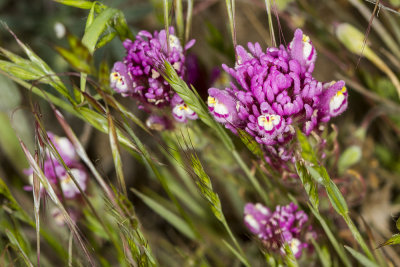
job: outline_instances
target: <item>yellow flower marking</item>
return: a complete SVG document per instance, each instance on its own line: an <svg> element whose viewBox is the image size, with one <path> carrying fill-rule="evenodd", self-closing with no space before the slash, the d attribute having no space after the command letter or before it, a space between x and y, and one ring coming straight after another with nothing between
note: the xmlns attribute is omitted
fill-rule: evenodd
<svg viewBox="0 0 400 267"><path fill-rule="evenodd" d="M217 100L216 102L216 99L210 96L208 96L208 105L211 106L215 104L216 104Z"/></svg>
<svg viewBox="0 0 400 267"><path fill-rule="evenodd" d="M307 43L311 41L310 40L309 36L308 36L304 34L303 35L302 41Z"/></svg>
<svg viewBox="0 0 400 267"><path fill-rule="evenodd" d="M278 115L272 115L267 114L263 115L262 114L259 118L258 116L258 123L261 127L262 125L264 129L268 131L272 130L274 126L278 125L280 123L281 117Z"/></svg>

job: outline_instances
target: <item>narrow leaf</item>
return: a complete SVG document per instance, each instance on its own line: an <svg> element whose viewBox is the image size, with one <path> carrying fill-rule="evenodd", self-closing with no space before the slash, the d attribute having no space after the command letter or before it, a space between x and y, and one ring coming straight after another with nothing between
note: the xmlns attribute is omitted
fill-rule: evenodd
<svg viewBox="0 0 400 267"><path fill-rule="evenodd" d="M96 17L91 25L89 26L82 39L82 43L88 48L90 53L93 54L97 42L100 36L103 32L105 29L107 24L111 18L117 14L118 10L111 8L107 8Z"/></svg>
<svg viewBox="0 0 400 267"><path fill-rule="evenodd" d="M366 267L378 267L380 266L370 260L365 256L357 251L348 246L345 245L344 247L348 250L359 263Z"/></svg>
<svg viewBox="0 0 400 267"><path fill-rule="evenodd" d="M119 181L120 187L125 196L127 196L127 193L125 181L123 173L121 156L120 155L120 151L118 139L112 116L108 112L107 117L108 115L109 133L109 138L114 164L118 181Z"/></svg>
<svg viewBox="0 0 400 267"><path fill-rule="evenodd" d="M33 267L34 266L29 259L27 255L22 248L16 237L14 235L9 229L5 229L5 232L12 245L16 247L18 252L22 255L25 262L27 266Z"/></svg>
<svg viewBox="0 0 400 267"><path fill-rule="evenodd" d="M152 209L163 218L167 221L178 230L182 233L189 238L193 240L196 240L196 235L191 229L186 222L179 217L174 213L167 209L163 206L158 203L151 198L145 195L134 189L131 189L136 195Z"/></svg>
<svg viewBox="0 0 400 267"><path fill-rule="evenodd" d="M383 243L378 246L378 248L379 248L389 245L395 245L400 244L400 234L396 234L394 235L389 239Z"/></svg>

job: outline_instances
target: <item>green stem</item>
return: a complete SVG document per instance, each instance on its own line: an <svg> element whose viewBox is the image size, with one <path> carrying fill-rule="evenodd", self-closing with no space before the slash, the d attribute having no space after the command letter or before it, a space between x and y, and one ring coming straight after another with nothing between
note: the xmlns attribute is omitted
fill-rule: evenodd
<svg viewBox="0 0 400 267"><path fill-rule="evenodd" d="M313 213L316 218L317 218L325 232L333 247L336 251L339 256L346 267L351 267L352 265L348 258L347 257L345 251L344 251L342 246L340 246L334 235L325 221L320 214L317 209L310 206L310 209Z"/></svg>
<svg viewBox="0 0 400 267"><path fill-rule="evenodd" d="M376 262L374 257L364 240L361 235L354 223L348 214L348 213L342 215L343 218L347 224L352 233L354 237L360 245L363 250L367 256L371 261Z"/></svg>
<svg viewBox="0 0 400 267"><path fill-rule="evenodd" d="M258 181L248 168L247 166L240 156L235 149L234 151L233 149L232 153L235 159L239 165L245 173L248 178L250 182L257 192L261 197L265 203L268 203L269 201L266 193L261 187Z"/></svg>
<svg viewBox="0 0 400 267"><path fill-rule="evenodd" d="M234 244L236 248L242 256L242 257L244 261L243 263L248 267L250 267L251 266L246 258L244 253L241 247L234 236L229 226L226 221L225 217L223 217L223 221L222 222L230 237Z"/></svg>
<svg viewBox="0 0 400 267"><path fill-rule="evenodd" d="M272 20L271 5L271 1L269 0L265 0L265 3L268 17L268 21L270 33L271 36L272 46L276 47L276 41L274 32L274 28Z"/></svg>
<svg viewBox="0 0 400 267"><path fill-rule="evenodd" d="M186 221L198 240L201 240L202 238L190 218L184 210L175 196L171 191L166 180L164 176L161 175L143 144L140 140L134 133L131 128L127 124L125 120L124 127L125 129L132 138L138 147L142 154L143 159L145 160L152 170L154 174L167 194L169 198L170 198L177 208L179 212L184 219Z"/></svg>
<svg viewBox="0 0 400 267"><path fill-rule="evenodd" d="M174 0L176 12L176 22L178 34L178 37L181 39L183 39L184 31L184 26L183 13L182 4L182 0Z"/></svg>
<svg viewBox="0 0 400 267"><path fill-rule="evenodd" d="M188 0L187 13L186 21L185 38L185 43L188 42L191 28L192 21L193 5L193 1L195 0Z"/></svg>

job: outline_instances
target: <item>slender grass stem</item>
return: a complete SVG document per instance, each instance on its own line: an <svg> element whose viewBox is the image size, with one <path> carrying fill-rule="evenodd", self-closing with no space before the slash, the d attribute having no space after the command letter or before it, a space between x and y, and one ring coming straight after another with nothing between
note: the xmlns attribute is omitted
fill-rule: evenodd
<svg viewBox="0 0 400 267"><path fill-rule="evenodd" d="M270 202L269 201L266 193L261 187L261 186L258 181L255 177L253 173L251 173L251 172L236 150L232 151L232 153L233 156L239 165L245 173L252 185L263 200L266 203Z"/></svg>

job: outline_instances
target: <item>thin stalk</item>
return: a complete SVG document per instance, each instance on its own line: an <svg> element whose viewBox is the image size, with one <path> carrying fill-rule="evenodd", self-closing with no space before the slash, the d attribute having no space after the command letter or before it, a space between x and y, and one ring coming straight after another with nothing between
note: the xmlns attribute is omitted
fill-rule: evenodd
<svg viewBox="0 0 400 267"><path fill-rule="evenodd" d="M271 1L269 0L265 0L266 9L268 17L268 24L270 32L271 39L272 43L271 45L275 47L276 47L276 41L274 32L274 28L272 20L271 3Z"/></svg>
<svg viewBox="0 0 400 267"><path fill-rule="evenodd" d="M229 24L232 38L232 40L235 48L236 44L236 37L235 33L234 18L234 0L225 0L229 20Z"/></svg>
<svg viewBox="0 0 400 267"><path fill-rule="evenodd" d="M195 0L188 0L187 11L186 21L185 38L185 43L188 42L191 28L192 23L193 7L193 1Z"/></svg>
<svg viewBox="0 0 400 267"><path fill-rule="evenodd" d="M243 251L241 247L236 239L233 234L231 230L226 221L225 217L223 217L223 224L227 231L236 248L242 256L242 257L244 261L243 263L247 266L249 267L251 266L247 260Z"/></svg>
<svg viewBox="0 0 400 267"><path fill-rule="evenodd" d="M261 187L258 181L255 177L253 173L251 173L251 172L236 150L233 150L232 153L235 159L239 165L243 170L253 186L257 192L261 197L265 203L268 203L269 201L266 193Z"/></svg>
<svg viewBox="0 0 400 267"><path fill-rule="evenodd" d="M374 23L371 22L372 26L376 32L391 51L399 58L400 58L400 49L398 45L393 39L382 24L381 22L375 19ZM367 21L369 21L373 15L368 8L364 5L362 1L356 0L349 0L349 1L361 14ZM378 6L379 2L378 0L374 5Z"/></svg>
<svg viewBox="0 0 400 267"><path fill-rule="evenodd" d="M66 102L60 98L48 93L44 94L42 90L35 86L33 86L29 83L15 77L1 70L0 69L0 74L4 75L20 85L31 91L37 95L44 99L48 99L55 105L63 109L69 113L74 115L80 118L82 118L82 116L74 109L72 105Z"/></svg>
<svg viewBox="0 0 400 267"><path fill-rule="evenodd" d="M347 224L352 233L354 237L360 245L364 252L371 261L376 262L374 257L369 248L365 242L357 228L352 220L348 214L347 212L346 214L342 215L343 218Z"/></svg>
<svg viewBox="0 0 400 267"><path fill-rule="evenodd" d="M86 90L86 84L87 74L82 72L81 71L80 80L80 86L81 92L85 92ZM84 96L85 95L81 94L81 104L84 100Z"/></svg>
<svg viewBox="0 0 400 267"><path fill-rule="evenodd" d="M399 44L400 42L400 27L398 27L398 21L397 23L396 18L394 18L392 14L383 12L382 13L385 19L386 18L390 25L396 39Z"/></svg>
<svg viewBox="0 0 400 267"><path fill-rule="evenodd" d="M184 36L184 22L183 15L182 0L174 0L175 7L176 13L175 17L176 21L177 29L178 33L178 37L182 40Z"/></svg>
<svg viewBox="0 0 400 267"><path fill-rule="evenodd" d="M128 125L126 121L124 122L124 127L127 132L132 138L142 153L142 156L145 161L149 165L152 170L154 174L169 197L175 205L181 215L188 224L198 240L201 240L202 238L190 218L185 211L173 193L172 193L164 176L161 175L143 144ZM124 117L125 120L127 119Z"/></svg>
<svg viewBox="0 0 400 267"><path fill-rule="evenodd" d="M343 263L346 267L351 267L352 265L346 254L346 253L341 245L340 246L338 242L335 237L335 236L330 229L326 222L322 217L318 211L310 205L309 206L310 210L311 210L316 218L317 218L331 243L333 247L336 251Z"/></svg>
<svg viewBox="0 0 400 267"><path fill-rule="evenodd" d="M71 232L69 236L68 249L68 266L71 267L72 267L72 260L73 256L72 258L73 247L72 244L73 246L73 235Z"/></svg>
<svg viewBox="0 0 400 267"><path fill-rule="evenodd" d="M164 0L163 3L164 17L164 21L166 33L167 39L167 48L168 54L170 50L169 33L169 23L168 6L168 0Z"/></svg>

